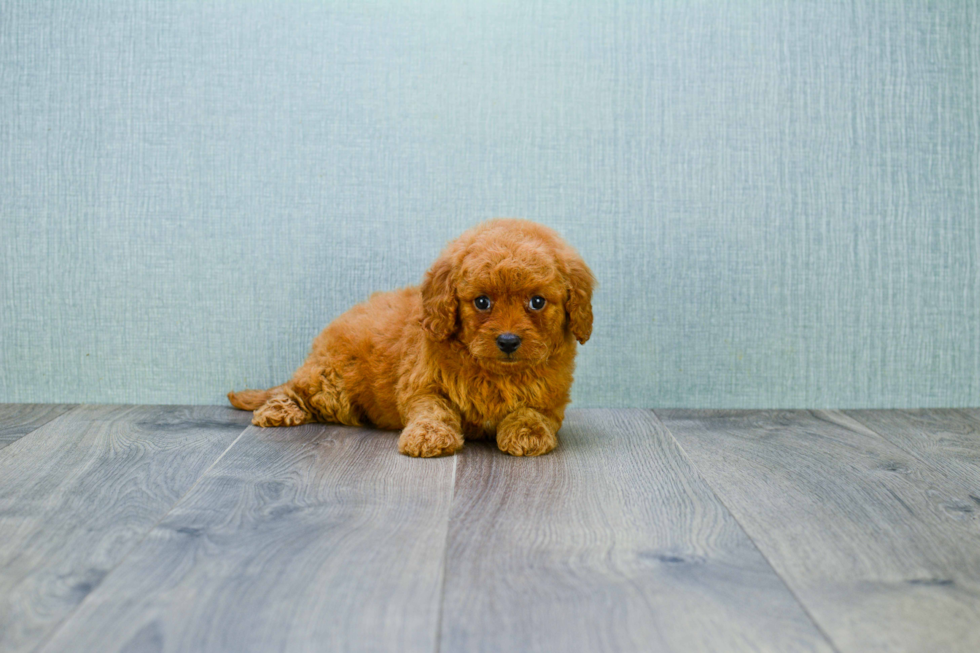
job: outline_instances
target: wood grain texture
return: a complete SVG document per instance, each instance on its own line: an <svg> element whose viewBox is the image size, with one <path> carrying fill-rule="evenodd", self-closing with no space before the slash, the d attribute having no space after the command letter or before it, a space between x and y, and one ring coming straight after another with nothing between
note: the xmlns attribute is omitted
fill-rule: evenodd
<svg viewBox="0 0 980 653"><path fill-rule="evenodd" d="M0 652L32 650L92 591L245 428L248 416L222 407L134 407L84 406L42 427L0 451Z"/></svg>
<svg viewBox="0 0 980 653"><path fill-rule="evenodd" d="M977 423L980 423L980 408L974 408L961 408L957 411L967 416L968 418Z"/></svg>
<svg viewBox="0 0 980 653"><path fill-rule="evenodd" d="M844 412L891 442L943 474L956 480L970 489L967 496L949 506L950 510L961 512L966 516L980 514L980 419L971 416L971 412L951 409L924 409L920 410L850 410Z"/></svg>
<svg viewBox="0 0 980 653"><path fill-rule="evenodd" d="M397 454L396 434L328 425L308 425L294 428L250 429L151 533L141 546L93 593L43 650L154 651L431 651L435 649L443 554L452 493L454 458L419 460Z"/></svg>
<svg viewBox="0 0 980 653"><path fill-rule="evenodd" d="M74 408L75 404L0 404L0 449L4 448L25 435Z"/></svg>
<svg viewBox="0 0 980 653"><path fill-rule="evenodd" d="M824 631L841 651L980 651L980 525L975 515L956 508L970 501L968 488L894 445L855 420L839 412L783 412L657 411L667 428Z"/></svg>
<svg viewBox="0 0 980 653"><path fill-rule="evenodd" d="M649 411L571 410L562 429L559 448L551 455L528 459L510 458L488 445L469 444L459 455L456 489L447 553L441 651L759 651L832 650L826 640L657 420Z"/></svg>

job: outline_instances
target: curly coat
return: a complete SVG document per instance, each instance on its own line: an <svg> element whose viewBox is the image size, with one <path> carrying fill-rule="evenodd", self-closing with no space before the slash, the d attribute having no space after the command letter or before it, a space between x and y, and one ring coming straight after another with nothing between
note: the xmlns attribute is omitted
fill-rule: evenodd
<svg viewBox="0 0 980 653"><path fill-rule="evenodd" d="M551 229L523 220L497 219L472 228L450 244L427 273L421 286L377 294L338 317L314 341L310 355L288 383L272 388L228 393L234 407L254 411L252 422L259 426L286 426L318 421L402 430L397 446L402 454L427 457L454 453L462 447L465 439L493 437L501 450L516 456L545 454L554 448L569 398L577 344L588 341L592 328L591 298L596 279L580 256ZM500 334L515 334L521 341L515 352L507 353L497 344Z"/></svg>

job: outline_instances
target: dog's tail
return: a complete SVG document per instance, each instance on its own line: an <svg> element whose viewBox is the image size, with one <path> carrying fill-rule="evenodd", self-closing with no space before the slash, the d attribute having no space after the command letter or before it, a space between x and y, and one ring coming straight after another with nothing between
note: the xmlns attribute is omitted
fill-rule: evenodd
<svg viewBox="0 0 980 653"><path fill-rule="evenodd" d="M233 407L242 410L255 410L264 404L272 395L274 390L278 389L280 386L263 390L252 390L248 389L238 392L229 392L227 396L229 401Z"/></svg>

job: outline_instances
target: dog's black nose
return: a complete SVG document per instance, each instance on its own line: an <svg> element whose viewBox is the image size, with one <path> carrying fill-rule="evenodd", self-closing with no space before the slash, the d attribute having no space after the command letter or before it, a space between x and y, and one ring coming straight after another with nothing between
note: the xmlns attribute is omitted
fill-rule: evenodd
<svg viewBox="0 0 980 653"><path fill-rule="evenodd" d="M518 335L511 333L505 333L500 335L496 339L496 343L499 349L506 354L510 354L517 350L521 343L521 339Z"/></svg>

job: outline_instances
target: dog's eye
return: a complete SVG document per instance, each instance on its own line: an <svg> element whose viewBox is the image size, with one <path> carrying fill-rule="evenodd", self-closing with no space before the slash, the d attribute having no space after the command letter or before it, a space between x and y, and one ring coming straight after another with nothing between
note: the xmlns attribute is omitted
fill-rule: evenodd
<svg viewBox="0 0 980 653"><path fill-rule="evenodd" d="M486 295L482 295L474 299L474 305L478 311L486 311L490 309L491 305L491 300Z"/></svg>
<svg viewBox="0 0 980 653"><path fill-rule="evenodd" d="M542 296L533 296L530 301L530 308L533 310L538 311L544 308L546 301Z"/></svg>

